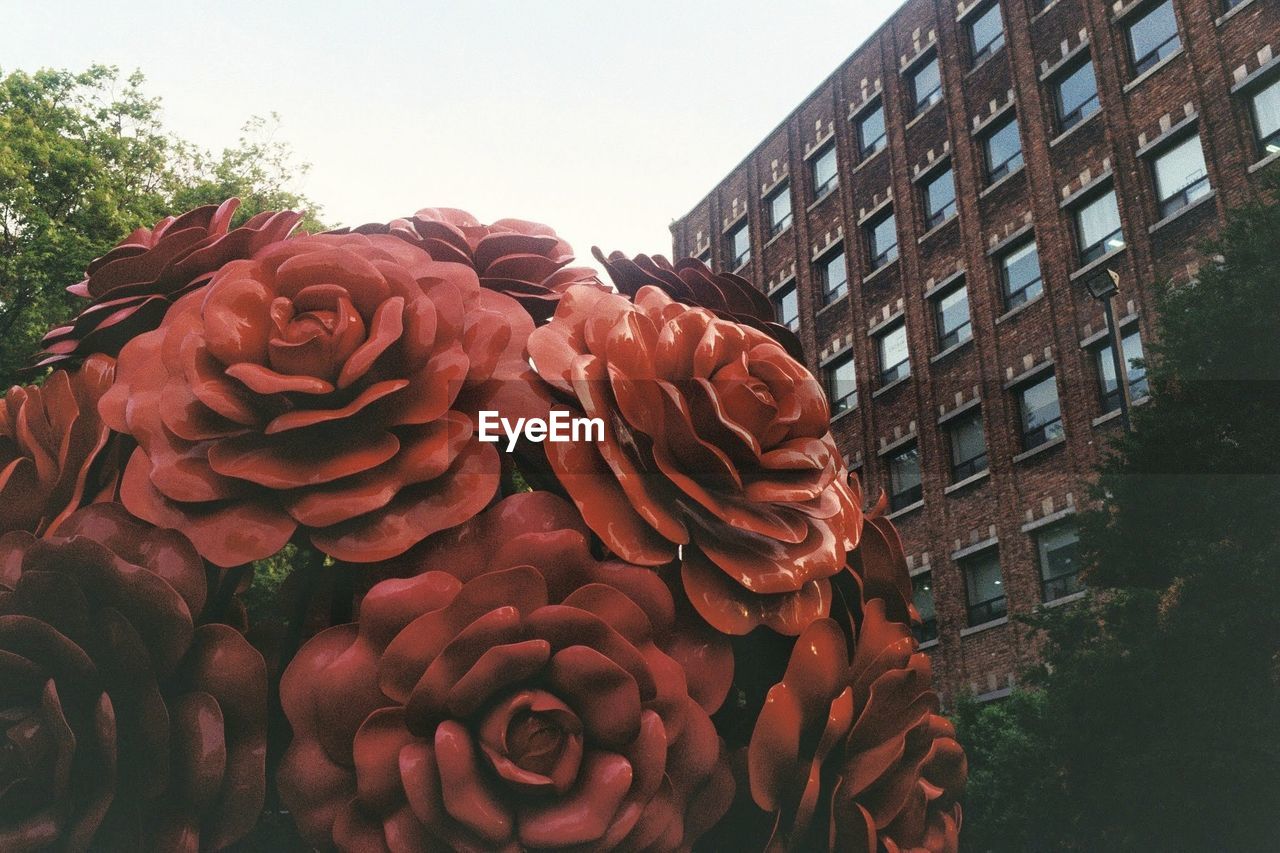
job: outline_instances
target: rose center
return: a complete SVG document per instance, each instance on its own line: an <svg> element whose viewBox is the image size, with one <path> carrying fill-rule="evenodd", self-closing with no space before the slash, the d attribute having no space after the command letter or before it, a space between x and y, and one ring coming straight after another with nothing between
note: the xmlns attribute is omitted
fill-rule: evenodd
<svg viewBox="0 0 1280 853"><path fill-rule="evenodd" d="M563 751L566 735L564 729L548 715L527 711L515 715L508 727L506 739L509 757L520 767L543 775L551 775Z"/></svg>

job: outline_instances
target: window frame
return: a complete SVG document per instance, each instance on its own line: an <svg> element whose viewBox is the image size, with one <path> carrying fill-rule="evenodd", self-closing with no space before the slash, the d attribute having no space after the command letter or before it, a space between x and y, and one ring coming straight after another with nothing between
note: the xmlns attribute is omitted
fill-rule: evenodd
<svg viewBox="0 0 1280 853"><path fill-rule="evenodd" d="M1035 532L1034 536L1037 558L1037 564L1042 602L1048 603L1062 599L1081 591L1086 587L1080 578L1084 566L1079 565L1079 535L1075 525L1069 521L1062 521ZM1072 543L1076 548L1076 565L1073 572L1061 572L1047 577L1047 557L1046 540L1049 536L1061 533L1068 530L1075 537Z"/></svg>
<svg viewBox="0 0 1280 853"><path fill-rule="evenodd" d="M920 625L912 627L918 643L923 644L938 639L936 600L933 590L932 570L927 570L911 576L912 588L912 602L921 616ZM927 594L930 602L929 610L933 613L931 617L925 618L923 610L918 602L922 591Z"/></svg>
<svg viewBox="0 0 1280 853"><path fill-rule="evenodd" d="M833 192L839 186L839 157L834 138L833 138L811 156L808 169L812 195L812 201L816 202ZM829 154L832 159L832 174L825 182L819 185L817 172L818 166Z"/></svg>
<svg viewBox="0 0 1280 853"><path fill-rule="evenodd" d="M1280 102L1280 73L1261 83L1248 92L1248 107L1253 139L1258 149L1259 156L1263 158L1269 157L1280 153L1280 121L1268 136L1263 137L1258 107L1258 99L1264 94L1274 93L1275 98ZM1270 149L1274 146L1275 150Z"/></svg>
<svg viewBox="0 0 1280 853"><path fill-rule="evenodd" d="M896 512L919 503L923 500L923 470L918 441L911 441L884 456L889 483L888 492L890 511ZM914 457L916 483L899 491L895 475L895 462L909 455Z"/></svg>
<svg viewBox="0 0 1280 853"><path fill-rule="evenodd" d="M1124 225L1119 206L1117 189L1112 182L1106 186L1078 201L1069 208L1073 221L1073 231L1076 243L1078 263L1083 267L1127 246L1127 240L1124 234ZM1111 202L1114 208L1117 227L1088 245L1084 243L1085 235L1083 234L1084 222L1083 214L1109 197ZM1107 248L1118 236L1120 245Z"/></svg>
<svg viewBox="0 0 1280 853"><path fill-rule="evenodd" d="M896 227L896 212L891 205L888 210L874 218L865 222L863 228L868 250L868 262L870 271L874 272L898 259L899 253L899 240ZM879 228L891 219L893 223L893 243L878 253L875 236Z"/></svg>
<svg viewBox="0 0 1280 853"><path fill-rule="evenodd" d="M1006 312L1025 304L1043 295L1044 290L1043 269L1040 262L1037 239L1034 234L1027 239L1010 246L998 254L996 259L998 264L1003 304ZM1028 246L1034 247L1037 274L1035 278L1028 281L1015 291L1010 290L1011 285L1008 260ZM1034 287L1038 290L1029 296L1026 292Z"/></svg>
<svg viewBox="0 0 1280 853"><path fill-rule="evenodd" d="M881 388L910 377L911 373L910 343L905 326L905 317L877 332L875 338L878 373ZM891 335L897 335L900 331L902 335L904 358L892 365L885 365L885 344Z"/></svg>
<svg viewBox="0 0 1280 853"><path fill-rule="evenodd" d="M1149 164L1159 215L1163 220L1209 194L1212 190L1207 161L1204 155L1203 139L1198 132L1194 131L1178 137L1161 146L1159 150L1149 155ZM1198 144L1202 169L1199 177L1166 196L1160 180L1160 161L1194 141Z"/></svg>
<svg viewBox="0 0 1280 853"><path fill-rule="evenodd" d="M790 193L790 180L784 180L779 187L772 191L765 199L765 206L769 213L770 233L770 238L775 237L790 227L793 221L794 211ZM781 221L775 219L776 211L774 205L777 200L785 197L787 201L787 212Z"/></svg>
<svg viewBox="0 0 1280 853"><path fill-rule="evenodd" d="M1050 369L1027 380L1014 388L1017 403L1019 422L1019 434L1024 453L1036 449L1065 436L1065 425L1063 421L1062 400L1057 381L1056 370ZM1029 426L1029 414L1026 397L1031 390L1047 383L1051 383L1057 412L1056 416L1035 427Z"/></svg>
<svg viewBox="0 0 1280 853"><path fill-rule="evenodd" d="M982 146L984 170L988 186L992 185L1022 167L1025 163L1025 159L1020 134L1021 130L1018 115L1015 113L982 134ZM991 142L997 135L1010 128L1013 125L1016 129L1015 135L1018 141L1018 150L999 164L993 164L992 159ZM1012 163L1017 158L1017 164Z"/></svg>
<svg viewBox="0 0 1280 853"><path fill-rule="evenodd" d="M986 440L985 427L981 407L977 406L971 411L958 416L945 424L951 480L952 484L964 481L989 469L989 453ZM975 423L982 439L982 452L958 461L956 433L966 425Z"/></svg>
<svg viewBox="0 0 1280 853"><path fill-rule="evenodd" d="M922 200L925 218L925 230L928 231L942 224L955 215L958 209L958 202L953 164L947 163L943 167L935 169L925 176L919 179L919 190ZM931 189L946 176L950 176L951 198L937 211L932 210L933 199Z"/></svg>
<svg viewBox="0 0 1280 853"><path fill-rule="evenodd" d="M937 344L939 353L972 339L972 312L967 290L967 280L961 276L959 281L931 297ZM964 322L951 329L947 329L944 324L943 301L963 290L966 309ZM963 334L961 330L967 328L967 334ZM956 340L947 341L954 335Z"/></svg>
<svg viewBox="0 0 1280 853"><path fill-rule="evenodd" d="M832 418L857 408L858 402L858 387L856 371L856 362L852 351L847 351L832 358L822 366L824 377L824 382L830 403L830 411ZM837 393L836 382L838 382L837 373L846 363L849 367L852 381L852 389L842 394Z"/></svg>
<svg viewBox="0 0 1280 853"><path fill-rule="evenodd" d="M1086 54L1057 73L1052 82L1053 89L1056 126L1059 133L1065 133L1080 124L1101 109L1095 67L1090 53ZM1063 85L1087 65L1093 79L1093 94L1084 100L1069 113L1065 112L1065 105L1062 97ZM1086 109L1092 103L1093 109Z"/></svg>
<svg viewBox="0 0 1280 853"><path fill-rule="evenodd" d="M1130 70L1135 78L1142 75L1179 50L1182 45L1176 9L1173 0L1154 0L1138 13L1131 15L1124 25L1124 33ZM1141 56L1136 55L1137 47L1134 42L1134 29L1149 19L1167 5L1173 21L1173 34ZM1172 42L1178 42L1166 52L1165 48Z"/></svg>
<svg viewBox="0 0 1280 853"><path fill-rule="evenodd" d="M887 147L887 120L884 101L882 96L876 96L874 100L859 111L854 118L856 140L858 145L860 160L867 160ZM864 124L873 114L880 114L881 133L868 146L863 131Z"/></svg>
<svg viewBox="0 0 1280 853"><path fill-rule="evenodd" d="M799 330L801 322L799 299L799 291L795 279L777 288L769 297L772 304L777 322L794 332ZM788 295L794 297L795 303L795 315L792 321L787 320L783 311L783 302Z"/></svg>
<svg viewBox="0 0 1280 853"><path fill-rule="evenodd" d="M1006 30L1003 18L1003 11L998 0L992 0L986 7L974 13L966 25L967 39L970 55L970 68L976 67L983 61L1004 47L1006 39ZM992 11L996 12L1000 24L998 32L985 45L978 47L976 40L976 25L988 16Z"/></svg>
<svg viewBox="0 0 1280 853"><path fill-rule="evenodd" d="M992 546L977 553L963 558L958 561L964 581L967 627L974 627L1006 617L1008 613L1008 604L998 546ZM1001 587L1001 594L978 602L973 601L975 585L972 580L974 568L988 564L993 561L999 578L995 584Z"/></svg>
<svg viewBox="0 0 1280 853"><path fill-rule="evenodd" d="M1120 329L1121 346L1126 364L1125 370L1130 399L1134 401L1144 399L1150 394L1145 357L1145 349L1141 336L1141 329L1135 322ZM1117 380L1114 388L1108 388L1106 371L1114 371L1109 337L1105 337L1091 349L1094 362L1099 406L1103 415L1119 410L1123 392ZM1134 338L1137 338L1137 348L1144 353L1136 358L1144 361L1138 376L1134 376L1135 367L1132 363L1135 359L1129 356L1130 346L1127 342Z"/></svg>
<svg viewBox="0 0 1280 853"><path fill-rule="evenodd" d="M818 283L823 307L834 304L847 296L850 289L848 259L842 242L824 252L813 262L814 270L814 276ZM830 266L837 260L842 260L844 268L844 280L833 288L830 281Z"/></svg>
<svg viewBox="0 0 1280 853"><path fill-rule="evenodd" d="M749 219L744 216L738 225L732 227L725 233L730 259L730 269L735 271L742 268L751 261L752 250ZM746 249L740 254L735 254L738 234L744 234L746 238Z"/></svg>
<svg viewBox="0 0 1280 853"><path fill-rule="evenodd" d="M911 111L912 118L922 115L926 111L935 104L943 99L944 82L942 75L940 58L935 48L919 59L904 72L909 76L909 89L913 105ZM924 70L930 66L935 66L938 80L937 85L922 97L917 86L917 81Z"/></svg>

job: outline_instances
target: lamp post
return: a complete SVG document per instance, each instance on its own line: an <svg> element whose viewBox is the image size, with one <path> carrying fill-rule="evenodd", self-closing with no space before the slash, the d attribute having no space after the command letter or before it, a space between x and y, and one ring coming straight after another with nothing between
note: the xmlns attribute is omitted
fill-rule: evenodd
<svg viewBox="0 0 1280 853"><path fill-rule="evenodd" d="M1114 269L1107 269L1108 276L1094 276L1087 281L1086 285L1091 295L1102 303L1112 355L1113 367L1120 396L1120 416L1123 430L1127 433L1131 431L1130 414L1130 393L1127 373L1119 328L1115 321L1112 305L1112 298L1118 291L1120 276Z"/></svg>

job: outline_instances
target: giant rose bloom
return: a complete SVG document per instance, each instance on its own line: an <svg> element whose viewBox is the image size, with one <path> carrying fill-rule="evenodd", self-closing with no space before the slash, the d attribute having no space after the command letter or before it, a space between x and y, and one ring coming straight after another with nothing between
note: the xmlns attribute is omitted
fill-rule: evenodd
<svg viewBox="0 0 1280 853"><path fill-rule="evenodd" d="M338 626L319 634L303 647L282 678L281 698L295 734L279 773L281 795L310 844L347 850L684 850L718 819L731 800L734 786L709 714L723 701L733 667L711 650L667 654L657 646L680 632L670 591L652 569L591 557L582 525L568 505L546 492L514 495L414 556L420 574L377 584L362 601L358 624Z"/></svg>
<svg viewBox="0 0 1280 853"><path fill-rule="evenodd" d="M435 259L466 264L474 268L483 286L517 299L536 322L545 321L553 312L563 292L570 286L579 284L605 289L592 268L568 266L574 261L573 248L548 225L506 217L486 226L466 211L450 208L424 208L411 217L361 226L353 230L359 233L390 233L424 249Z"/></svg>
<svg viewBox="0 0 1280 853"><path fill-rule="evenodd" d="M231 198L218 205L201 206L177 217L165 217L150 228L137 228L116 247L90 264L84 279L67 290L91 301L71 323L51 330L42 341L44 349L36 366L60 365L98 352L114 356L129 339L156 327L172 302L183 294L208 282L212 274L229 261L249 257L269 244L285 239L303 217L292 211L259 213L234 230L229 227L240 200Z"/></svg>
<svg viewBox="0 0 1280 853"><path fill-rule="evenodd" d="M241 837L256 823L265 793L266 673L262 657L233 628L218 624L195 625L208 593L205 566L188 541L176 531L147 528L115 504L100 503L66 518L53 536L41 540L22 530L0 536L0 717L5 747L0 765L0 850L219 850Z"/></svg>
<svg viewBox="0 0 1280 853"><path fill-rule="evenodd" d="M38 535L52 528L114 481L114 471L104 470L109 431L97 413L99 400L110 386L114 373L114 360L104 355L89 358L79 370L71 373L61 370L53 372L42 386L13 387L0 402L0 533L23 529Z"/></svg>
<svg viewBox="0 0 1280 853"><path fill-rule="evenodd" d="M590 526L613 552L634 564L661 565L681 556L685 591L707 622L726 633L745 634L761 623L792 636L830 609L830 576L840 570L859 537L862 520L858 494L829 430L829 409L820 384L778 342L761 331L674 301L656 287L642 287L631 299L578 286L567 291L552 321L532 334L528 347L538 373L575 409L604 421L604 442L547 444L551 466Z"/></svg>
<svg viewBox="0 0 1280 853"><path fill-rule="evenodd" d="M474 437L474 412L479 406L528 415L522 407L536 405L523 348L533 323L512 299L480 288L473 270L461 264L433 261L425 252L394 236L349 234L299 237L271 246L251 260L230 262L202 289L176 301L158 329L132 340L120 354L116 383L100 405L106 422L139 441L121 482L121 498L130 511L152 523L183 528L205 559L224 567L270 556L300 531L318 549L342 561L372 562L398 555L430 534L465 521L489 503L500 479L497 450Z"/></svg>
<svg viewBox="0 0 1280 853"><path fill-rule="evenodd" d="M966 761L950 723L938 714L938 697L930 687L931 671L927 656L918 652L909 625L886 618L884 603L876 598L865 605L852 660L845 634L833 619L813 621L799 638L783 679L768 693L748 749L750 789L757 806L775 816L774 849L834 851L922 850L955 852L961 820L960 798L966 778Z"/></svg>

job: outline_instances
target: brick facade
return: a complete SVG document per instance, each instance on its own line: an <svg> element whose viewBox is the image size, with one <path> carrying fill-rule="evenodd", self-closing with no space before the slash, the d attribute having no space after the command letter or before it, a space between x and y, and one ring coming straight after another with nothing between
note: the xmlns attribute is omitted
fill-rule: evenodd
<svg viewBox="0 0 1280 853"><path fill-rule="evenodd" d="M719 269L731 266L729 235L745 221L752 251L740 272L770 294L797 288L800 336L814 374L850 352L854 358L858 404L834 417L832 430L870 495L889 487L888 457L915 443L921 465L922 497L895 513L914 574L930 573L939 639L926 644L945 697L964 691L999 696L1034 650L1022 627L1004 618L969 624L964 560L996 553L1009 614L1025 613L1045 603L1036 538L1063 527L1087 496L1089 472L1117 423L1100 393L1096 348L1105 341L1102 308L1085 290L1087 279L1114 270L1121 278L1115 308L1123 328L1154 337L1153 284L1195 275L1196 242L1218 224L1225 210L1253 198L1261 169L1278 157L1259 142L1251 98L1280 77L1280 1L1171 0L1178 38L1136 74L1127 31L1162 2L999 0L1005 43L974 63L970 29L991 8L992 0L909 0L687 215L672 224L674 254L702 256ZM1163 214L1153 171L1156 158L1198 133L1210 187L1171 216ZM1124 245L1085 265L1077 244L1076 212L1114 188ZM1059 397L1062 437L1025 451L1017 392L1051 374ZM1038 247L1043 293L1016 306L1006 306L1000 259L1030 238ZM980 412L989 468L954 484L947 427ZM1056 90L1086 59L1093 63L1098 110L1063 131ZM934 314L937 299L962 283L967 289L972 338L941 349ZM1016 115L1024 164L995 181L987 179L985 136ZM876 336L905 323L911 377L882 386ZM930 227L922 188L950 168L954 177L956 213ZM891 210L896 218L898 258L872 271L867 229ZM824 305L814 264L843 250L848 268L848 295ZM917 113L911 77L938 58L943 97ZM883 106L887 145L862 157L857 122ZM813 165L831 146L837 154L837 187L814 200ZM791 195L792 222L772 236L767 203L780 190Z"/></svg>

